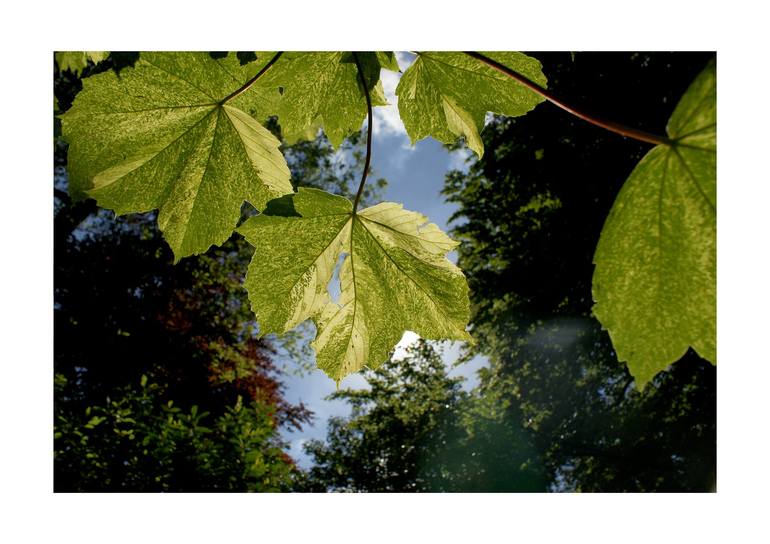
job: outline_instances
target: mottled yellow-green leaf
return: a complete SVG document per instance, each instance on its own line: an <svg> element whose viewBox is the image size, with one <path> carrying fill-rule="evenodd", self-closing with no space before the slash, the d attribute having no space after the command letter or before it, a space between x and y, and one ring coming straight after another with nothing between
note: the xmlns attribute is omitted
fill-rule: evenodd
<svg viewBox="0 0 770 544"><path fill-rule="evenodd" d="M69 143L68 164L70 191L76 199L91 195L102 206L121 214L159 209L158 224L177 258L206 251L211 245L223 243L231 234L238 221L242 204L246 200L260 210L271 199L290 192L289 171L276 139L246 111L265 116L279 96L265 89L252 88L225 103L224 99L243 86L274 56L270 53L259 54L257 61L242 66L234 54L217 60L207 53L143 53L134 67L122 70L119 75L111 71L87 78L71 109L63 117L63 135Z"/></svg>
<svg viewBox="0 0 770 544"><path fill-rule="evenodd" d="M676 361L691 347L702 357L716 364L716 67L712 61L694 81L681 99L669 121L667 131L673 145L657 145L641 160L624 185L604 226L594 259L596 266L593 281L594 313L609 333L620 361L625 361L638 386L642 387L660 371Z"/></svg>
<svg viewBox="0 0 770 544"><path fill-rule="evenodd" d="M400 67L398 64L397 58L394 52L376 52L375 54L378 61L381 67L394 72L401 72Z"/></svg>
<svg viewBox="0 0 770 544"><path fill-rule="evenodd" d="M266 77L258 83L261 88L281 88L282 95L276 111L284 138L291 142L305 138L319 121L332 146L339 146L345 137L359 130L367 114L365 95L354 59L350 52L303 52L285 53ZM387 104L380 80L381 67L394 68L395 58L382 54L364 52L357 55L374 106Z"/></svg>
<svg viewBox="0 0 770 544"><path fill-rule="evenodd" d="M101 51L64 51L55 53L55 59L61 71L69 71L78 76L87 66L89 60L95 64L104 60L109 56L109 52Z"/></svg>
<svg viewBox="0 0 770 544"><path fill-rule="evenodd" d="M302 189L295 195L289 195L271 203L264 213L249 219L237 230L257 249L246 276L246 283L252 307L258 319L261 334L282 333L292 329L319 312L329 300L327 286L332 276L347 231L346 226L350 221L352 206L348 199L312 189Z"/></svg>
<svg viewBox="0 0 770 544"><path fill-rule="evenodd" d="M282 131L282 140L286 145L291 146L303 141L313 141L318 135L323 123L321 118L319 117L299 132L287 133L286 131Z"/></svg>
<svg viewBox="0 0 770 544"><path fill-rule="evenodd" d="M336 381L366 366L374 369L384 361L407 329L425 338L471 340L465 329L469 314L468 289L463 273L445 257L457 244L420 214L404 210L400 204L383 203L354 214L349 200L312 189L300 189L296 195L271 202L265 214L250 219L238 229L256 249L246 280L250 299L260 325L260 333L286 332L308 318L315 321L318 332L313 343L319 367ZM340 255L344 257L340 270L341 293L338 301L332 300L327 290Z"/></svg>
<svg viewBox="0 0 770 544"><path fill-rule="evenodd" d="M520 116L530 111L544 99L518 82L477 60L459 52L430 52L419 54L416 60L404 73L396 90L400 115L412 143L429 136L445 143L453 143L463 136L470 147L480 158L484 152L479 132L483 129L486 112L491 112L509 116ZM540 62L533 58L517 52L486 52L484 54L544 87L547 83Z"/></svg>

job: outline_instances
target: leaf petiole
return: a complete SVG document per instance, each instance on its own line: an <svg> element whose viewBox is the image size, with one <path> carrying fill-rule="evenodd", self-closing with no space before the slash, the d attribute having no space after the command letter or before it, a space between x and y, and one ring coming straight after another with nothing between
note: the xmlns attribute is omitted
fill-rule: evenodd
<svg viewBox="0 0 770 544"><path fill-rule="evenodd" d="M656 145L671 145L672 143L669 138L623 125L579 110L567 104L550 92L524 76L488 57L480 53L466 50L465 54L512 78L560 108L585 121L620 135Z"/></svg>
<svg viewBox="0 0 770 544"><path fill-rule="evenodd" d="M219 103L220 106L237 97L245 92L258 81L261 76L282 56L283 52L279 50L273 57L259 72L242 86L224 98Z"/></svg>
<svg viewBox="0 0 770 544"><path fill-rule="evenodd" d="M373 120L371 98L366 83L361 65L356 52L352 52L353 57L357 68L359 78L365 95L367 106L367 138L365 162L359 187L353 203L353 213L355 216L369 170L372 148L372 118Z"/></svg>

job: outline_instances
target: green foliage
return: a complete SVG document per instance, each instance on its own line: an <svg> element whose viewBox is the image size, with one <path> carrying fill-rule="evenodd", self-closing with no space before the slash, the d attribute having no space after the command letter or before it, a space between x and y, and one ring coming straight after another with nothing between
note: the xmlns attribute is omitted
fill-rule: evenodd
<svg viewBox="0 0 770 544"><path fill-rule="evenodd" d="M594 313L609 332L620 361L626 361L638 387L642 387L657 373L682 357L691 345L705 359L716 364L716 65L712 62L695 80L679 102L668 124L667 131L672 143L658 145L645 156L629 177L615 202L602 232L594 259L596 266L593 283Z"/></svg>
<svg viewBox="0 0 770 544"><path fill-rule="evenodd" d="M226 102L225 98L248 82L272 56L264 54L259 62L242 65L233 54L216 60L206 53L144 53L134 67L123 70L119 76L110 71L87 78L71 109L63 117L63 135L70 144L68 158L71 193L77 197L87 193L101 205L121 214L159 209L158 222L177 258L206 251L212 244L220 244L229 238L238 220L244 199L259 209L271 198L291 192L288 168L274 136L239 107L253 110L267 105L273 97L266 91L252 89Z"/></svg>
<svg viewBox="0 0 770 544"><path fill-rule="evenodd" d="M489 415L475 405L477 401L461 389L461 379L448 377L440 353L427 342L421 341L408 348L406 359L390 360L377 370L364 372L370 388L360 390L340 390L330 398L344 400L352 406L352 414L348 419L334 418L329 423L326 442L312 441L305 448L315 461L305 484L308 489L316 491L425 492L448 491L538 491L544 489L545 480L530 457L533 453L524 433L506 433L492 421L485 420L484 427L471 432L468 427L480 417ZM491 442L503 448L494 450L488 447Z"/></svg>
<svg viewBox="0 0 770 544"><path fill-rule="evenodd" d="M234 404L215 414L200 410L196 404L183 409L172 400L166 401L161 386L143 375L138 386L134 384L123 388L101 402L87 407L82 412L74 409L64 400L57 402L54 427L54 456L60 491L278 491L289 488L295 469L276 440L271 406L254 401L245 406L240 396ZM64 375L56 374L56 396L66 399L72 392Z"/></svg>
<svg viewBox="0 0 770 544"><path fill-rule="evenodd" d="M330 420L326 444L314 440L306 445L306 450L314 459L314 465L308 475L308 488L317 491L355 491L392 492L444 490L453 483L444 477L450 449L459 450L458 439L463 433L458 407L465 397L458 380L447 378L439 355L426 342L410 348L408 360L402 362L390 360L375 371L364 371L370 388L359 390L341 390L331 395L330 399L343 399L351 405L352 413L349 419L334 418Z"/></svg>
<svg viewBox="0 0 770 544"><path fill-rule="evenodd" d="M95 64L107 59L109 52L99 51L65 51L63 52L56 52L54 56L55 60L61 71L69 71L78 76L87 67L89 61Z"/></svg>
<svg viewBox="0 0 770 544"><path fill-rule="evenodd" d="M423 216L392 203L382 203L354 214L349 200L311 189L300 189L296 195L271 202L263 214L248 220L238 229L256 249L245 284L263 333L288 331L307 319L313 319L319 329L314 343L318 366L337 381L365 366L375 368L381 364L406 330L413 330L425 338L471 340L465 330L468 308L467 288L463 274L444 256L457 245ZM344 252L345 256L340 268L341 296L338 304L332 300L327 289L338 260Z"/></svg>
<svg viewBox="0 0 770 544"><path fill-rule="evenodd" d="M526 114L544 99L532 91L486 65L460 52L433 52L419 54L416 60L403 74L396 91L401 118L412 142L431 136L444 143L452 144L460 137L464 137L466 143L480 158L484 150L480 135L487 111L516 117ZM546 79L542 72L540 63L536 59L517 52L494 52L487 55L541 85L546 86Z"/></svg>
<svg viewBox="0 0 770 544"><path fill-rule="evenodd" d="M274 113L278 115L283 137L290 143L303 139L312 139L322 125L330 142L337 148L347 136L359 130L367 114L366 99L352 54L345 52L298 52L284 54L275 66L259 84L262 89L281 88L282 95L278 108ZM395 60L393 53L357 53L367 87L366 92L372 93L372 102L374 106L387 104L380 80L381 61L387 69L394 69Z"/></svg>
<svg viewBox="0 0 770 544"><path fill-rule="evenodd" d="M226 489L241 490L274 488L279 475L292 470L290 461L278 453L285 447L278 435L280 427L300 427L310 416L303 406L290 405L283 397L279 372L270 360L271 346L250 336L255 324L241 282L252 250L240 237L203 256L191 258L176 266L151 218L117 219L104 212L87 216L85 225L68 234L66 228L82 221L81 203L72 204L65 199L57 205L55 271L55 370L66 387L55 390L56 429L59 453L54 460L55 490L201 490ZM195 432L197 442L190 442L183 433L191 430L186 419L167 428L161 417L169 399L188 416L193 405L213 415L200 424L213 432ZM237 441L262 450L260 465L244 473L246 458L235 449ZM147 405L137 406L142 373L154 386ZM138 451L129 434L140 435L159 448ZM122 423L108 414L131 407L133 422ZM239 414L230 413L241 397L244 408ZM81 444L82 435L95 434L87 444ZM133 433L116 435L115 427ZM217 456L227 460L215 466ZM125 463L127 451L135 455ZM201 453L194 451L200 441Z"/></svg>

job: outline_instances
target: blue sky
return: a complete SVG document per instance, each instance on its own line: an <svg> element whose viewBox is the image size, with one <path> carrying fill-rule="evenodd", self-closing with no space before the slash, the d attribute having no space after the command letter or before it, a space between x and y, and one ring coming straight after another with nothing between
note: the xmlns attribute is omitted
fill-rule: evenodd
<svg viewBox="0 0 770 544"><path fill-rule="evenodd" d="M374 108L372 159L373 175L387 179L389 183L384 195L385 200L403 203L405 208L422 213L444 230L449 230L448 220L457 207L446 202L441 194L445 176L449 170L468 167L465 162L469 154L466 150L450 153L438 142L429 137L412 146L398 115L395 89L401 74L382 70L383 86L390 105ZM335 383L318 369L311 373L302 375L288 375L285 380L287 401L302 402L315 413L315 422L299 432L285 432L284 436L290 444L290 453L304 469L312 463L302 450L303 443L309 439L321 439L325 437L328 418L337 415L347 415L349 411L345 402L324 400L335 390ZM476 370L487 363L481 356L458 367L452 367L460 351L459 343L441 342L444 361L451 370L449 375L466 377L465 388L472 387L476 382ZM366 381L358 374L346 377L340 384L341 388L366 388ZM396 349L396 357L404 353L403 347L416 338L415 333L407 333ZM400 66L404 71L414 58L409 53L397 53Z"/></svg>

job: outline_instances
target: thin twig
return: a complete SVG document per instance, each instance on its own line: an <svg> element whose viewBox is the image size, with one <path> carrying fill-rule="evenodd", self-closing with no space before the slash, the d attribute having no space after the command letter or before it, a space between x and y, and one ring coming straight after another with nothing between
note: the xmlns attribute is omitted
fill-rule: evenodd
<svg viewBox="0 0 770 544"><path fill-rule="evenodd" d="M465 54L482 62L515 80L562 109L590 123L623 136L653 144L672 145L671 140L667 137L628 127L612 121L606 120L579 110L567 104L548 91L519 73L478 52L466 51Z"/></svg>
<svg viewBox="0 0 770 544"><path fill-rule="evenodd" d="M219 104L222 105L235 98L248 90L281 56L283 52L279 50L273 57L259 72L241 87L220 101Z"/></svg>
<svg viewBox="0 0 770 544"><path fill-rule="evenodd" d="M367 133L367 141L365 162L359 187L353 203L353 214L355 214L361 197L369 169L371 156L372 130L372 106L369 91L367 87L362 68L357 55L354 51L352 54L357 68L359 78L361 82L365 96L367 105L367 116L368 120Z"/></svg>

